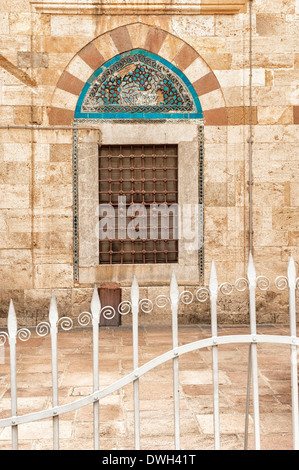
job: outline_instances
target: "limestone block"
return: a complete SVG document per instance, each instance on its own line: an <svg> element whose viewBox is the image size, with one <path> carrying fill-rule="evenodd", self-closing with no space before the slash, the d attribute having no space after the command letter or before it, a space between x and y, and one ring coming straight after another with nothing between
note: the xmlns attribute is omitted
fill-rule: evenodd
<svg viewBox="0 0 299 470"><path fill-rule="evenodd" d="M257 143L255 146L255 156L256 161L267 163L275 160L283 162L287 160L297 160L297 144L293 143L285 142L275 142L273 143Z"/></svg>
<svg viewBox="0 0 299 470"><path fill-rule="evenodd" d="M260 228L258 229L268 231L272 230L272 207L261 206L261 207L254 208L253 215L253 222L254 226Z"/></svg>
<svg viewBox="0 0 299 470"><path fill-rule="evenodd" d="M203 110L207 110L221 108L225 106L224 100L223 97L222 92L220 89L216 89L212 91L201 96L200 99L201 105Z"/></svg>
<svg viewBox="0 0 299 470"><path fill-rule="evenodd" d="M294 14L295 12L295 1L290 1L286 2L283 0L256 0L255 6L257 11L260 13L270 13L274 14L278 12L278 11L284 14Z"/></svg>
<svg viewBox="0 0 299 470"><path fill-rule="evenodd" d="M233 125L228 127L227 132L227 140L229 144L240 144L245 142L246 140L246 132L248 132L247 127L248 126L233 126Z"/></svg>
<svg viewBox="0 0 299 470"><path fill-rule="evenodd" d="M25 248L30 249L32 244L31 237L32 239L30 232L17 232L13 233L2 233L0 239L0 248L3 249L18 249Z"/></svg>
<svg viewBox="0 0 299 470"><path fill-rule="evenodd" d="M72 160L72 145L70 144L50 144L50 161L53 162L71 162Z"/></svg>
<svg viewBox="0 0 299 470"><path fill-rule="evenodd" d="M277 181L288 183L286 182L294 182L298 181L298 172L293 162L289 161L283 163L275 161L272 161L271 164L266 167L260 162L255 165L255 171L258 176L256 177L257 181L273 182L274 183Z"/></svg>
<svg viewBox="0 0 299 470"><path fill-rule="evenodd" d="M228 172L228 162L224 161L214 160L210 162L205 161L205 182L227 182L228 180L232 180L233 176L232 172Z"/></svg>
<svg viewBox="0 0 299 470"><path fill-rule="evenodd" d="M297 126L291 125L275 125L267 126L263 125L253 126L253 134L255 142L266 143L266 142L271 143L283 142L294 143L298 142Z"/></svg>
<svg viewBox="0 0 299 470"><path fill-rule="evenodd" d="M31 12L32 26L32 33L37 39L37 37L42 40L42 37L50 36L51 32L51 15L49 14L43 14Z"/></svg>
<svg viewBox="0 0 299 470"><path fill-rule="evenodd" d="M278 36L268 36L270 37L262 36L264 37L256 36L253 37L253 51L261 51L265 54L267 53L271 54L274 53L278 53L293 54L296 49L296 35L294 36L289 35L285 37L277 35Z"/></svg>
<svg viewBox="0 0 299 470"><path fill-rule="evenodd" d="M10 266L11 265L18 265L22 264L23 265L32 263L32 255L31 250L19 249L20 250L12 249L1 249L0 252L0 266L6 265Z"/></svg>
<svg viewBox="0 0 299 470"><path fill-rule="evenodd" d="M230 53L204 53L202 54L201 54L204 59L211 68L213 70L228 70L232 68L232 54Z"/></svg>
<svg viewBox="0 0 299 470"><path fill-rule="evenodd" d="M47 68L48 66L48 53L44 52L31 52L19 51L17 55L18 67L23 68Z"/></svg>
<svg viewBox="0 0 299 470"><path fill-rule="evenodd" d="M182 47L184 43L181 41L176 37L172 35L168 34L165 39L160 50L159 51L159 55L164 58L170 62L171 62L180 50ZM187 73L186 72L187 68L185 71L185 75ZM192 80L188 77L190 81Z"/></svg>
<svg viewBox="0 0 299 470"><path fill-rule="evenodd" d="M263 230L259 230L259 228L256 228L254 232L254 240L255 246L260 247L266 246L267 247L271 246L278 247L284 245L288 243L288 232L283 230L273 230L267 231Z"/></svg>
<svg viewBox="0 0 299 470"><path fill-rule="evenodd" d="M38 143L40 142L33 144L33 149L34 161L37 162L48 162L49 160L49 146L48 144Z"/></svg>
<svg viewBox="0 0 299 470"><path fill-rule="evenodd" d="M215 35L219 37L223 37L227 36L231 37L236 36L243 36L244 26L244 15L216 15L215 18Z"/></svg>
<svg viewBox="0 0 299 470"><path fill-rule="evenodd" d="M226 143L227 137L227 130L222 126L209 126L204 129L204 135L205 147L210 144L221 144Z"/></svg>
<svg viewBox="0 0 299 470"><path fill-rule="evenodd" d="M273 208L272 215L272 225L274 230L283 230L298 231L298 208L293 208L283 207L281 208Z"/></svg>
<svg viewBox="0 0 299 470"><path fill-rule="evenodd" d="M262 106L258 106L257 111L257 117L258 123L263 124L293 124L293 109L291 106L285 107L281 106L279 107L274 107L272 106L268 107Z"/></svg>
<svg viewBox="0 0 299 470"><path fill-rule="evenodd" d="M289 231L288 233L289 239L289 243L287 243L291 246L295 246L298 245L299 235L299 230L294 230L296 231Z"/></svg>
<svg viewBox="0 0 299 470"><path fill-rule="evenodd" d="M88 15L80 16L75 15L70 16L66 15L51 15L51 36L87 36L93 37L95 30L95 17L89 16Z"/></svg>
<svg viewBox="0 0 299 470"><path fill-rule="evenodd" d="M27 289L32 287L32 265L28 264L23 265L21 264L13 265L0 265L0 275L2 280L1 285L1 289Z"/></svg>
<svg viewBox="0 0 299 470"><path fill-rule="evenodd" d="M30 34L31 28L31 15L30 13L18 12L19 13L14 12L9 14L9 30L11 35L20 34Z"/></svg>
<svg viewBox="0 0 299 470"><path fill-rule="evenodd" d="M198 56L184 71L184 73L191 83L193 83L203 77L210 73L211 71L208 65L199 57Z"/></svg>
<svg viewBox="0 0 299 470"><path fill-rule="evenodd" d="M71 265L73 260L73 252L71 251L66 252L60 251L61 250L57 251L51 249L47 250L43 250L35 249L34 252L34 256L35 264L41 265L46 264L66 264Z"/></svg>
<svg viewBox="0 0 299 470"><path fill-rule="evenodd" d="M37 82L42 86L49 86L49 92L50 93L52 98L52 88L50 88L51 87L55 87L61 75L61 71L59 70L52 70L48 68L46 69L38 69L37 72Z"/></svg>
<svg viewBox="0 0 299 470"><path fill-rule="evenodd" d="M289 68L293 68L294 61L293 52L275 52L269 46L269 51L263 49L262 43L259 43L259 46L263 52L256 52L252 54L252 66L255 68L265 68L272 69ZM243 67L249 68L249 59L248 54L240 53L238 54L233 54L232 67L234 69L245 68Z"/></svg>
<svg viewBox="0 0 299 470"><path fill-rule="evenodd" d="M19 84L17 85L2 85L2 104L11 106L16 105L31 105L32 101L32 90L26 85Z"/></svg>
<svg viewBox="0 0 299 470"><path fill-rule="evenodd" d="M71 265L65 264L43 264L34 266L34 280L36 289L43 288L63 288L72 287L73 281L73 269Z"/></svg>
<svg viewBox="0 0 299 470"><path fill-rule="evenodd" d="M79 56L76 56L70 63L66 70L68 72L72 75L76 77L85 83L93 73L93 69Z"/></svg>
<svg viewBox="0 0 299 470"><path fill-rule="evenodd" d="M222 88L223 87L227 87L248 86L249 84L249 69L225 70L219 70L215 69L214 72ZM265 86L265 72L262 68L252 69L252 82L253 86Z"/></svg>
<svg viewBox="0 0 299 470"><path fill-rule="evenodd" d="M74 55L82 48L86 45L87 40L85 36L52 36L42 35L41 39L41 44L42 50L46 51L50 55L49 62L50 64L52 54L70 54Z"/></svg>
<svg viewBox="0 0 299 470"><path fill-rule="evenodd" d="M97 48L106 61L113 57L119 53L117 48L111 37L111 36L106 34L101 36L93 41L93 43Z"/></svg>
<svg viewBox="0 0 299 470"><path fill-rule="evenodd" d="M223 157L225 157L227 153L227 147L224 143L218 144L220 143L206 143L205 146L205 158L209 160L210 161L215 160L219 160L219 155L223 155Z"/></svg>
<svg viewBox="0 0 299 470"><path fill-rule="evenodd" d="M254 185L254 190L255 206L258 207L262 206L273 207L283 207L285 200L285 185L282 183L268 183L263 181L261 182L256 182Z"/></svg>
<svg viewBox="0 0 299 470"><path fill-rule="evenodd" d="M298 181L296 182L290 183L290 205L293 206L299 206L299 186ZM299 227L299 220L298 222L298 229ZM298 212L298 216L299 218L299 214Z"/></svg>
<svg viewBox="0 0 299 470"><path fill-rule="evenodd" d="M235 195L232 187L223 182L218 183L218 182L212 183L214 182L208 182L205 186L205 206L213 206L211 207L220 206L235 206Z"/></svg>
<svg viewBox="0 0 299 470"><path fill-rule="evenodd" d="M53 218L49 221L48 226L50 231L46 231L36 232L33 234L34 244L35 249L44 250L46 251L49 250L65 252L72 251L72 232L67 232L62 230L58 230L59 226L54 224L56 223L57 219ZM53 225L50 223L53 222Z"/></svg>
<svg viewBox="0 0 299 470"><path fill-rule="evenodd" d="M6 216L6 212L5 210L1 210L0 213L0 232L5 232L7 231Z"/></svg>
<svg viewBox="0 0 299 470"><path fill-rule="evenodd" d="M78 98L78 96L63 90L57 89L55 90L55 94L52 101L52 106L59 108L70 110L74 110L76 106Z"/></svg>
<svg viewBox="0 0 299 470"><path fill-rule="evenodd" d="M17 124L23 125L30 124L42 124L43 116L43 110L41 107L25 106L15 106L13 110L14 114L14 123Z"/></svg>
<svg viewBox="0 0 299 470"><path fill-rule="evenodd" d="M171 20L171 24L173 33L179 37L184 38L192 36L198 37L199 36L215 36L215 17L212 15L199 16L194 17L182 16L173 16Z"/></svg>
<svg viewBox="0 0 299 470"><path fill-rule="evenodd" d="M246 125L250 124L250 119L252 119L252 124L256 124L257 120L257 112L256 107L252 107L250 111L250 107L242 106L237 106L235 107L231 107L227 108L228 122L229 125Z"/></svg>
<svg viewBox="0 0 299 470"><path fill-rule="evenodd" d="M298 85L299 77L299 70L276 70L274 71L274 75L275 85L278 86L294 86Z"/></svg>
<svg viewBox="0 0 299 470"><path fill-rule="evenodd" d="M73 219L71 210L67 211L63 209L63 213L61 213L60 209L58 214L53 213L51 209L41 210L39 214L35 210L33 229L36 232L52 232L58 230L61 232L67 232L71 233L73 228ZM62 245L62 249L64 248Z"/></svg>
<svg viewBox="0 0 299 470"><path fill-rule="evenodd" d="M37 129L36 131L35 129L36 143L44 145L49 144L72 144L73 140L73 133L71 129L70 130L66 129L59 129L59 133L57 130L41 130ZM38 149L38 144L37 147Z"/></svg>
<svg viewBox="0 0 299 470"><path fill-rule="evenodd" d="M5 184L0 184L0 208L25 208L29 207L29 187L24 184L17 184L13 185Z"/></svg>
<svg viewBox="0 0 299 470"><path fill-rule="evenodd" d="M299 98L298 87L295 85L281 86L276 86L254 87L253 90L253 100L254 104L258 104L261 106L272 106L276 107L285 106L295 105L299 102ZM249 102L249 90L245 88L245 99L248 104ZM276 72L274 70L273 74Z"/></svg>
<svg viewBox="0 0 299 470"><path fill-rule="evenodd" d="M29 184L29 175L30 177L29 168L29 164L24 162L5 162L0 164L0 184L12 184L10 185L19 184L25 184L25 183Z"/></svg>
<svg viewBox="0 0 299 470"><path fill-rule="evenodd" d="M0 120L3 126L4 125L9 125L13 124L13 107L11 106L0 106Z"/></svg>
<svg viewBox="0 0 299 470"><path fill-rule="evenodd" d="M49 53L48 60L48 68L51 70L58 70L62 72L67 66L69 62L73 57L73 56L76 51L72 52L68 52L64 53L60 52L56 53L55 52L51 53Z"/></svg>
<svg viewBox="0 0 299 470"><path fill-rule="evenodd" d="M35 191L34 197L36 206L61 208L68 207L72 206L72 185L63 184L56 187L54 192L52 185L45 184L36 186Z"/></svg>
<svg viewBox="0 0 299 470"><path fill-rule="evenodd" d="M287 29L285 19L282 15L278 14L271 14L265 13L267 14L256 14L256 31L258 35L263 36L283 36L289 33Z"/></svg>
<svg viewBox="0 0 299 470"><path fill-rule="evenodd" d="M210 230L208 231L219 230L221 229L225 230L227 226L228 221L227 208L225 207L211 207L207 206L205 209L205 229Z"/></svg>
<svg viewBox="0 0 299 470"><path fill-rule="evenodd" d="M54 191L57 185L64 184L72 184L73 175L72 172L72 167L69 163L65 162L56 162L51 164L45 163L36 163L35 167L34 180L36 184L47 184L52 185Z"/></svg>
<svg viewBox="0 0 299 470"><path fill-rule="evenodd" d="M9 34L9 16L8 12L1 12L0 15L0 27L1 35L8 34Z"/></svg>
<svg viewBox="0 0 299 470"><path fill-rule="evenodd" d="M14 210L10 209L5 212L7 227L9 234L15 234L16 237L18 233L30 233L32 228L31 221L31 216L29 210L23 209L18 209L14 208Z"/></svg>
<svg viewBox="0 0 299 470"><path fill-rule="evenodd" d="M244 207L227 207L227 224L230 230L234 230L241 229L241 228L244 223Z"/></svg>

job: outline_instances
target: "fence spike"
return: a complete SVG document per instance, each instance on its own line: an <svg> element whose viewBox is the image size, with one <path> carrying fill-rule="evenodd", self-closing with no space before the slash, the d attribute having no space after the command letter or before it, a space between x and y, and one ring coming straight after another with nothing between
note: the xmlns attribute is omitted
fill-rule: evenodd
<svg viewBox="0 0 299 470"><path fill-rule="evenodd" d="M52 292L50 304L49 313L49 320L51 327L56 327L58 322L58 316L59 318L58 312L55 294L53 290Z"/></svg>
<svg viewBox="0 0 299 470"><path fill-rule="evenodd" d="M131 288L131 297L132 305L138 305L139 301L139 287L137 279L135 275L134 276Z"/></svg>
<svg viewBox="0 0 299 470"><path fill-rule="evenodd" d="M172 304L177 304L179 301L179 292L178 285L175 273L175 271L173 268L172 273L170 285L170 299Z"/></svg>
<svg viewBox="0 0 299 470"><path fill-rule="evenodd" d="M218 290L218 282L216 268L214 260L212 260L211 267L209 283L209 288L211 296L217 296Z"/></svg>
<svg viewBox="0 0 299 470"><path fill-rule="evenodd" d="M9 337L12 338L16 338L17 332L17 321L16 314L14 306L12 299L10 301L8 316L8 329Z"/></svg>
<svg viewBox="0 0 299 470"><path fill-rule="evenodd" d="M249 253L248 265L247 270L247 274L248 280L251 286L255 286L256 284L256 272L253 257L251 251Z"/></svg>
<svg viewBox="0 0 299 470"><path fill-rule="evenodd" d="M91 308L92 318L98 321L100 317L101 305L100 298L98 293L98 289L96 285L95 284L91 302Z"/></svg>
<svg viewBox="0 0 299 470"><path fill-rule="evenodd" d="M293 287L296 286L296 268L294 259L292 255L292 253L289 258L288 266L287 271L287 276L289 287Z"/></svg>

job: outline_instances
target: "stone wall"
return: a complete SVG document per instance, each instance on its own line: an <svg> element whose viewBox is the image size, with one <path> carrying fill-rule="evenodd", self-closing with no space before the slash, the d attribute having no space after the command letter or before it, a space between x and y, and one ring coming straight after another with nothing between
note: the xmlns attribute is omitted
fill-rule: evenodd
<svg viewBox="0 0 299 470"><path fill-rule="evenodd" d="M165 2L165 13L144 11L136 5L138 16L129 9L122 14L101 7L87 8L89 2L77 1L78 7L69 7L67 2L54 8L52 1L0 0L0 128L0 323L5 326L9 299L13 298L22 325L34 324L47 315L51 292L54 288L61 314L76 314L89 307L93 284L73 281L73 179L72 166L73 134L71 129L54 129L47 126L70 126L79 93L91 72L107 59L123 50L142 46L174 61L182 71L188 70L200 98L204 114L205 160L204 173L205 227L205 281L207 285L211 259L215 258L219 282L234 281L245 274L249 248L248 231L249 210L248 194L249 80L249 12L244 1L201 1L201 11L194 11L194 2L183 2L185 10L175 9L172 2ZM299 95L298 2L294 0L253 0L252 64L253 102L252 114L253 134L253 242L257 274L267 275L272 282L277 275L285 274L289 255L293 253L298 269L299 253L299 176L298 153ZM286 322L287 318L286 297L274 289L258 301L258 319L262 322ZM248 301L241 299L241 310L236 299L221 309L219 320L236 323L247 321ZM199 315L187 308L182 321L208 321L205 306ZM124 279L124 298L128 295L128 279ZM159 322L161 315L158 311L154 318ZM145 295L150 295L150 287L146 286Z"/></svg>

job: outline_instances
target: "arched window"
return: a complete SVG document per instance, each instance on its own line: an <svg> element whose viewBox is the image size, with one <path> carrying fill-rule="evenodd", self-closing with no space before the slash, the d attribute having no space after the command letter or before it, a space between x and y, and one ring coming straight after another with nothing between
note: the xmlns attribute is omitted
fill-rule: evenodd
<svg viewBox="0 0 299 470"><path fill-rule="evenodd" d="M203 126L201 105L196 92L187 77L176 66L160 56L142 49L134 49L117 55L106 62L92 74L81 91L75 111L75 123L92 123L100 133L99 144L91 150L90 143L80 143L75 135L74 164L78 169L78 178L75 213L75 245L77 249L77 266L82 269L82 279L90 279L89 269L101 269L101 265L143 265L143 275L149 279L156 275L148 265L177 263L187 270L194 269L203 277L203 246L192 245L190 238L183 240L179 224L183 216L182 211L185 206L194 206L192 210L198 212L192 223L198 239L202 240L203 228ZM97 224L98 241L93 228ZM118 276L123 276L118 268Z"/></svg>

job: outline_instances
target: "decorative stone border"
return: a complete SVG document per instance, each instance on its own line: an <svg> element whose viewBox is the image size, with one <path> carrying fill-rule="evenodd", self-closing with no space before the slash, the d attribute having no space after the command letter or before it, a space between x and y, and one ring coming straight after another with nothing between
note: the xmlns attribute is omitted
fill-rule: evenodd
<svg viewBox="0 0 299 470"><path fill-rule="evenodd" d="M164 14L169 15L182 14L186 14L190 15L195 14L236 14L246 12L247 0L199 0L195 3L191 2L186 2L182 3L178 1L158 2L155 1L149 2L134 0L123 2L116 0L112 0L105 2L91 2L87 0L79 0L67 3L59 2L55 1L30 1L36 10L43 13L62 14L91 14L128 15L136 14L151 15Z"/></svg>
<svg viewBox="0 0 299 470"><path fill-rule="evenodd" d="M52 98L52 106L49 111L49 125L68 125L72 123L78 98L86 82L99 67L116 55L136 48L143 49L158 55L166 60L183 72L193 86L202 106L205 125L227 125L228 121L226 107L220 85L215 75L206 63L194 49L182 40L167 32L157 28L140 23L135 23L119 27L96 38L88 44L75 55L61 76L58 82Z"/></svg>

